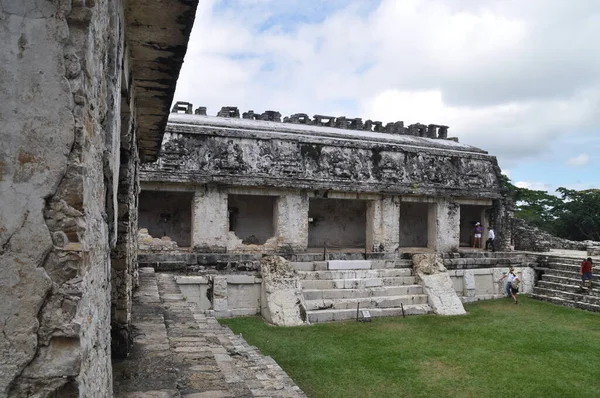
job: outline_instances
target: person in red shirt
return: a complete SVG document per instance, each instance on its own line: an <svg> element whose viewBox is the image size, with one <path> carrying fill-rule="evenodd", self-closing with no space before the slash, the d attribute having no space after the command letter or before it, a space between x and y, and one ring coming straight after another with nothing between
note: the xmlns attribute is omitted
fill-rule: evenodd
<svg viewBox="0 0 600 398"><path fill-rule="evenodd" d="M581 266L582 284L581 288L583 289L585 285L586 280L588 280L589 281L588 286L591 291L592 285L592 277L593 279L592 269L593 265L591 257L588 257L587 259L582 262Z"/></svg>

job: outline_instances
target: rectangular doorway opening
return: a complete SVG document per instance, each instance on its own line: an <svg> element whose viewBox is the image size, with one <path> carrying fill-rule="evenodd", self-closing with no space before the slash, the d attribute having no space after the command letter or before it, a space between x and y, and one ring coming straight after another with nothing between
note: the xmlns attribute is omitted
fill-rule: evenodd
<svg viewBox="0 0 600 398"><path fill-rule="evenodd" d="M179 247L191 247L192 203L194 193L188 192L142 191L139 196L139 215L138 224L139 228L146 228L151 236L156 238L169 237L178 244Z"/></svg>
<svg viewBox="0 0 600 398"><path fill-rule="evenodd" d="M399 243L400 247L428 247L429 241L429 229L428 225L430 208L434 205L429 203L411 202L402 202L400 206L400 234Z"/></svg>
<svg viewBox="0 0 600 398"><path fill-rule="evenodd" d="M229 230L235 233L238 238L241 239L243 244L255 244L260 245L265 243L269 238L273 237L275 232L274 221L274 216L276 200L276 196L244 195L228 195L228 206Z"/></svg>
<svg viewBox="0 0 600 398"><path fill-rule="evenodd" d="M339 199L311 198L309 202L308 245L309 248L321 248L325 247L329 249L365 248L366 240L366 201L362 200Z"/></svg>
<svg viewBox="0 0 600 398"><path fill-rule="evenodd" d="M460 205L460 246L465 247L472 247L474 242L474 236L475 226L477 222L480 222L483 228L482 247L484 246L488 228L485 211L489 206L477 205Z"/></svg>

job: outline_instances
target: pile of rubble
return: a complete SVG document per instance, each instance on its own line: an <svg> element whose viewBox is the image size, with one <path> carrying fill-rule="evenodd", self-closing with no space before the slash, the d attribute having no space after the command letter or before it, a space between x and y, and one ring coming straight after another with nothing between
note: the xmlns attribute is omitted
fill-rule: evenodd
<svg viewBox="0 0 600 398"><path fill-rule="evenodd" d="M143 228L138 231L138 249L141 251L161 251L174 250L178 249L178 244L169 237L165 236L161 238L156 238L151 236L146 228Z"/></svg>
<svg viewBox="0 0 600 398"><path fill-rule="evenodd" d="M536 227L529 225L524 219L514 218L513 225L513 238L515 250L542 252L547 252L551 249L559 249L568 250L587 251L587 255L592 256L600 255L600 242L588 240L584 241L574 241L554 236L551 234Z"/></svg>

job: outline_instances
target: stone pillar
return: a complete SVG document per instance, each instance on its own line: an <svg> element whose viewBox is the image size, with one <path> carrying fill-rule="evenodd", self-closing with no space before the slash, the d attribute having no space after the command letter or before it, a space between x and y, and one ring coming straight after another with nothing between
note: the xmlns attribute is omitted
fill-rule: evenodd
<svg viewBox="0 0 600 398"><path fill-rule="evenodd" d="M460 207L456 202L443 198L437 200L433 207L429 212L429 247L441 253L458 250L459 246L460 226Z"/></svg>
<svg viewBox="0 0 600 398"><path fill-rule="evenodd" d="M505 251L511 251L512 231L512 223L513 217L512 202L508 197L501 199L497 199L493 201L492 214L493 225L494 225L496 235L495 246L496 250Z"/></svg>
<svg viewBox="0 0 600 398"><path fill-rule="evenodd" d="M229 229L228 220L227 193L223 191L218 187L205 185L196 191L194 196L192 210L192 245L195 250L205 252L225 252L227 245L227 234Z"/></svg>
<svg viewBox="0 0 600 398"><path fill-rule="evenodd" d="M366 245L368 251L379 252L389 252L393 253L399 246L399 240L400 232L399 228L400 216L400 197L396 196L385 196L378 200L369 201L367 205L367 222Z"/></svg>
<svg viewBox="0 0 600 398"><path fill-rule="evenodd" d="M213 279L213 289L212 306L216 316L225 315L227 314L228 306L227 281L227 276L215 276Z"/></svg>
<svg viewBox="0 0 600 398"><path fill-rule="evenodd" d="M305 251L308 245L308 218L309 200L305 191L298 192L293 192L285 193L278 197L276 207L275 215L276 235L278 238L278 249L282 251L288 250L295 251Z"/></svg>
<svg viewBox="0 0 600 398"><path fill-rule="evenodd" d="M117 198L117 237L116 244L111 253L111 350L114 358L123 358L128 355L133 339L131 332L131 317L133 289L137 284L137 254L138 202L139 182L138 173L139 161L135 123L135 118L125 100L121 103L121 135L120 156L121 162L119 170Z"/></svg>

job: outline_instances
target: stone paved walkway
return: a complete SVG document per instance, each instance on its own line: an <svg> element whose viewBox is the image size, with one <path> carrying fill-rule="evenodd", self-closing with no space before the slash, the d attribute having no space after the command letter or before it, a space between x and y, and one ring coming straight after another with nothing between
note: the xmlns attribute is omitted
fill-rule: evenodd
<svg viewBox="0 0 600 398"><path fill-rule="evenodd" d="M230 329L219 324L215 318L195 313L191 305L184 301L180 289L171 274L155 274L152 269L140 269L140 287L134 296L133 323L136 333L134 348L129 358L113 363L114 387L114 397L151 398L252 397L306 397L272 358L261 355L257 348L248 345L242 337L234 335Z"/></svg>

